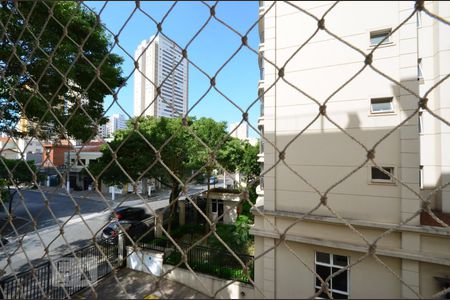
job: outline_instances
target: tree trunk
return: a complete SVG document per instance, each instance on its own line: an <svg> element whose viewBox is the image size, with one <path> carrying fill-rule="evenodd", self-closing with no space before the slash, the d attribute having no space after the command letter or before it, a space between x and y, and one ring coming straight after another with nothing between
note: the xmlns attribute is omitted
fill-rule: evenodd
<svg viewBox="0 0 450 300"><path fill-rule="evenodd" d="M8 190L9 202L9 206L8 211L10 216L12 213L12 206L13 196L12 198L10 188L8 185Z"/></svg>
<svg viewBox="0 0 450 300"><path fill-rule="evenodd" d="M174 201L178 196L181 190L179 188L179 182L174 180L173 182L172 189L169 200L170 211L169 218L168 230L167 231L170 235L171 233L172 226L173 220L173 215L175 211L176 205L178 204L178 200Z"/></svg>
<svg viewBox="0 0 450 300"><path fill-rule="evenodd" d="M206 194L207 198L206 203L206 214L208 218L212 221L213 221L211 217L212 209L211 205L212 206L209 192L210 190L210 179L212 171L212 169L211 168L207 168L207 190ZM205 234L209 233L210 227L207 222L205 225ZM205 240L206 244L208 239Z"/></svg>
<svg viewBox="0 0 450 300"><path fill-rule="evenodd" d="M146 179L145 177L141 179L142 184L141 182L142 189L141 191L143 195L147 196L148 194L148 182L147 177Z"/></svg>

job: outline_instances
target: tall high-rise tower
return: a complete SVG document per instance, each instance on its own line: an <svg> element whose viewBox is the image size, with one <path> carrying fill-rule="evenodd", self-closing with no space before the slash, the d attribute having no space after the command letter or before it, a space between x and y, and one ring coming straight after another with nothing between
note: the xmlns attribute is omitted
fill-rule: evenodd
<svg viewBox="0 0 450 300"><path fill-rule="evenodd" d="M135 59L139 64L139 70L135 70L134 77L134 115L173 117L183 116L187 111L188 103L188 64L186 60L182 60L182 50L177 45L161 35L142 41L135 51ZM160 96L157 96L157 87L160 87Z"/></svg>

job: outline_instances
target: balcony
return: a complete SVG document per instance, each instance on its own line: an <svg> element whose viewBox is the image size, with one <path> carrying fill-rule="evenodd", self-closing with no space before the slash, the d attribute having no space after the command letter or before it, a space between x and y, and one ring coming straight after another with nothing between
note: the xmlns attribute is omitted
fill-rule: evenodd
<svg viewBox="0 0 450 300"><path fill-rule="evenodd" d="M258 64L260 69L264 69L264 61L263 57L264 57L265 44L263 43L264 42L260 43L258 50Z"/></svg>
<svg viewBox="0 0 450 300"><path fill-rule="evenodd" d="M261 90L262 94L264 91L264 80L262 79L258 81L258 94Z"/></svg>
<svg viewBox="0 0 450 300"><path fill-rule="evenodd" d="M264 163L264 153L260 153L257 155L258 159L257 162Z"/></svg>
<svg viewBox="0 0 450 300"><path fill-rule="evenodd" d="M259 16L262 16L264 14L265 10L265 8L264 1L259 1Z"/></svg>
<svg viewBox="0 0 450 300"><path fill-rule="evenodd" d="M257 121L257 125L259 129L260 128L264 126L264 116L260 116Z"/></svg>

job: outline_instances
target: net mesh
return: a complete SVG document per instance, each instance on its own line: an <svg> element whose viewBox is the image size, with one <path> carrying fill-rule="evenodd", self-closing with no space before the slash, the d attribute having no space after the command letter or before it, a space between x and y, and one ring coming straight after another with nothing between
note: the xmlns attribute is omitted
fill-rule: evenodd
<svg viewBox="0 0 450 300"><path fill-rule="evenodd" d="M324 14L317 16L297 2L261 3L260 11L246 30L239 30L217 12L228 3L216 2L199 2L196 9L210 12L186 44L180 44L164 30L176 10L185 7L177 2L171 3L162 15L153 15L152 3L135 2L134 7L116 32L102 22L102 15L107 8L119 4L106 1L95 10L87 3L3 1L1 9L1 90L0 105L4 135L0 152L3 186L16 193L14 201L23 208L30 229L25 232L10 209L6 194L2 193L2 204L4 213L3 230L9 228L10 245L2 238L1 245L6 250L2 256L2 273L9 278L0 287L6 297L48 298L71 297L77 291L63 284L58 285L58 293L48 287L48 281L42 279L40 263L45 260L50 268L58 271L46 276L63 280L64 274L58 266L63 253L74 258L72 268L87 279L84 286L97 295L96 280L91 280L86 269L86 257L96 257L95 264L103 264L124 294L129 298L126 283L118 274L118 259L125 259L144 247L144 235L133 236L125 223L115 223L122 234L118 239L127 243L132 251L111 256L111 249L101 244L97 238L111 224L109 219L93 224L94 219L103 218L132 199L154 217L149 231L159 231L164 239L165 258L177 252L180 256L154 280L159 283L180 267L187 269L207 296L216 297L237 281L244 281L261 295L271 297L255 278L253 267L280 247L287 249L316 279L316 292L311 297L337 297L331 286L332 281L371 257L415 296L422 297L417 287L413 287L382 258L387 252L378 245L390 235L408 226L417 226L413 221L425 213L440 227L436 232L448 237L448 224L432 208L434 195L448 187L448 181L435 187L425 195L398 174L389 171L377 161L376 152L395 133L424 111L441 124L449 126L448 116L431 108L430 101L433 91L448 82L449 74L445 74L424 93L420 93L374 64L374 57L388 40L420 15L447 26L448 20L434 12L432 5L418 0L380 42L369 49L361 49L336 33L325 21L340 6L339 2L327 4ZM232 179L240 188L240 204L250 206L254 215L272 231L274 243L249 258L231 245L218 230L219 220L226 218L228 211L224 208L217 218L210 218L210 193L206 193L207 208L202 207L197 194L190 192L198 177L214 168L222 172L233 172L219 156L238 127L215 141L207 140L196 131L190 119L199 105L215 105L205 100L212 92L224 99L223 105L230 106L241 114L240 125L245 123L276 159L271 163L266 163L260 174L247 180L247 184ZM416 99L416 105L381 137L369 145L339 123L327 109L336 95L356 81L358 76L372 70L397 88ZM333 192L366 166L374 166L403 190L412 193L420 202L419 208L396 224L391 224L378 235L369 237L358 225L330 203ZM366 158L354 161L355 167L325 188L315 185L305 173L289 163L288 158L295 156L294 147L318 121L326 119L347 138L347 142L357 145ZM300 223L313 219L323 207L338 222L360 238L359 252L363 253L359 258L321 277L315 268L296 250L294 228ZM314 38L324 33L359 56L361 67L326 97L318 98L291 79L287 71L298 59ZM282 146L250 120L260 101L278 87L294 89L298 96L317 106L317 111L308 123ZM262 184L264 176L271 176L282 167L289 170L289 175L299 179L318 197L316 202L281 226L275 221L277 213L255 203L254 189ZM274 61L249 41L249 36L260 27L260 34L265 35L263 23L277 15L276 8L282 5L318 24L314 31L291 51L284 62ZM264 78L264 87L254 99L243 102L231 96L229 91L220 87L218 79L244 50L265 64L264 74L271 72L272 76ZM89 143L75 144L74 129L83 124L80 136L85 141L94 140L113 106L133 120L123 138L104 144L103 153L109 153L109 161L101 170L93 171L82 159L83 153L89 151ZM214 72L206 71L200 62L191 59L190 51L203 32L218 24L231 33L239 44ZM243 277L233 278L220 288L208 286L199 274L203 273L192 255L213 238L227 253L228 260L234 260L233 270L241 270ZM78 194L71 189L49 189L43 186L39 171L44 167L58 178L61 186L67 186L72 168L81 167L92 183L95 201L105 209L103 214L87 216ZM203 76L208 88L198 99L189 99L189 106L185 112L161 91L170 84L184 63ZM142 56L159 36L181 48L180 57L158 83L152 80L142 64ZM163 141L146 134L140 119L157 103L166 105L178 119L178 129L165 136ZM133 76L142 75L146 84L156 91L154 98L137 117L130 114L119 94ZM166 225L162 216L172 216L182 201L205 226L189 233L199 236L186 246L173 232L177 225ZM171 179L177 193L159 208L151 198L138 191L140 183L156 169ZM140 54L132 55L122 43L124 29L136 18L143 20L150 34L155 34ZM176 169L176 157L183 157L182 153L168 157L165 153L179 146L182 138L191 140L203 161L187 176ZM133 192L114 201L102 191L101 178L113 170L133 187ZM143 141L152 158L140 172L130 174L131 168L121 156L137 141ZM64 167L56 165L48 144L66 146L70 154ZM33 144L47 152L38 168L26 162L27 152ZM56 190L70 202L72 208L65 218L61 218L54 203ZM35 211L35 205L39 205L55 227L46 231ZM125 60L133 62L133 69L117 74L121 60L115 53L121 51ZM80 234L87 238L95 254L80 251L78 241ZM107 96L112 97L109 105L98 107L95 100ZM448 287L428 296L439 297L450 292ZM31 194L39 195L38 204L30 202ZM14 293L6 283L14 281ZM31 192L23 183L36 187ZM222 112L214 107L218 120ZM12 163L5 158L12 157L19 158ZM26 130L18 130L22 124L29 126ZM101 33L110 38L102 41ZM142 256L135 256L145 265ZM62 16L63 11L73 12Z"/></svg>

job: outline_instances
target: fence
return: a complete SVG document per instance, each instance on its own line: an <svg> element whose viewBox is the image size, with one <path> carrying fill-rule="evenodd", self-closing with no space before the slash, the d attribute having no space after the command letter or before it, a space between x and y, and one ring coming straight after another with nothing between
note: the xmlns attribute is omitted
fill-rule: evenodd
<svg viewBox="0 0 450 300"><path fill-rule="evenodd" d="M156 239L150 243L142 244L139 246L143 249L148 249L158 251L164 253L163 263L184 268L190 268L197 272L229 280L236 280L246 283L250 283L249 278L253 278L254 273L252 260L254 256L236 253L238 257L248 268L248 275L246 275L242 266L231 254L224 252L225 250L201 245L194 245L182 242L176 242L187 256L186 265L183 261L183 253L173 247L166 247L171 244L166 240Z"/></svg>
<svg viewBox="0 0 450 300"><path fill-rule="evenodd" d="M84 168L76 181L89 177L108 212L126 202L107 198L101 192L102 183L113 185L131 184L134 188L134 200L156 216L154 203L137 191L138 182L154 178L169 188L166 210L172 214L180 197L186 199L209 230L198 240L198 244L214 235L227 251L213 257L203 248L186 249L171 236L171 229L156 219L156 230L168 239L175 251L166 258L196 277L196 271L217 272L255 265L255 273L245 277L260 298L326 297L331 298L438 298L450 292L449 219L450 210L449 117L450 6L447 1L321 2L269 1L217 2L115 2L2 1L0 12L0 187L17 188L23 213L35 228L23 236L15 230L14 215L8 214L1 220L10 224L15 233L14 249L3 256L1 271L11 271L10 284L0 286L5 295L44 296L49 287L48 264L26 273L16 273L18 256L29 265L36 256L31 249L40 246L53 268L56 264L48 249L66 245L74 256L73 244L82 238L94 239L106 224L101 218L87 214L82 203L70 193L70 167L62 169L68 151L71 165ZM243 201L251 206L255 219L251 232L256 241L254 258L238 256L217 234L208 199L204 213L188 192L198 177L210 178L214 168L228 174L242 171L243 179L236 183L241 189ZM53 169L66 188L71 213L60 216L51 197L37 183L36 168L9 160L23 161L33 141L45 149L42 164ZM231 114L235 120L261 142L263 153L256 154L248 142L240 142L232 135L244 138L236 125L227 131L226 124L196 117L207 115L221 120ZM119 111L131 119L125 128L106 141L102 138L107 115ZM37 230L41 221L37 204L56 225L51 234ZM42 198L33 203L21 189L24 185L36 185ZM203 285L202 292L213 298L227 288L216 289ZM96 243L95 257L108 262L107 255ZM127 295L125 282L112 274L119 287ZM23 285L29 286L35 295L21 294ZM75 289L62 287L62 292L69 297ZM134 113L129 111L131 92L134 97ZM140 240L126 236L134 248ZM8 199L0 199L6 213ZM154 280L160 283L171 270ZM74 269L85 275L78 262ZM88 156L94 148L100 156ZM70 149L76 149L75 157L70 157ZM88 287L96 291L86 275ZM242 273L231 277L242 280Z"/></svg>
<svg viewBox="0 0 450 300"><path fill-rule="evenodd" d="M49 261L38 265L29 270L18 273L1 279L0 283L3 293L2 299L40 299L44 298L53 299L60 299L67 298L86 288L90 284L98 280L111 273L113 267L117 266L118 250L116 245L102 245L104 256L99 250L96 245L91 245L75 251L75 256L70 253L58 259L54 259L53 262Z"/></svg>

